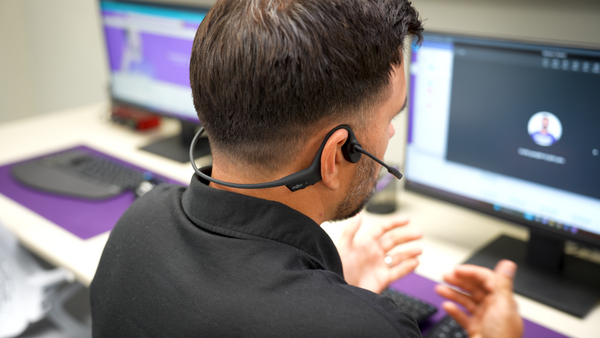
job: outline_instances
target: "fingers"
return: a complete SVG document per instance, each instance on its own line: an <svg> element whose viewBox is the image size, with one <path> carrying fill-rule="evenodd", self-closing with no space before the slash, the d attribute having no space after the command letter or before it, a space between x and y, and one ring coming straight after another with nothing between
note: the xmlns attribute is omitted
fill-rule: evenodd
<svg viewBox="0 0 600 338"><path fill-rule="evenodd" d="M421 254L422 254L422 249L420 248L412 248L407 250L398 252L392 254L388 254L392 259L392 263L391 265L393 266L403 261L408 259L415 258Z"/></svg>
<svg viewBox="0 0 600 338"><path fill-rule="evenodd" d="M481 302L488 293L492 292L494 281L496 277L494 272L486 268L472 265L461 265L452 272L443 276L444 281L469 293L476 302Z"/></svg>
<svg viewBox="0 0 600 338"><path fill-rule="evenodd" d="M465 283L474 285L478 288L482 288L488 291L492 291L495 278L495 273L490 269L474 265L466 264L457 267L454 271L454 275Z"/></svg>
<svg viewBox="0 0 600 338"><path fill-rule="evenodd" d="M472 265L461 265L455 269L454 274L460 280L467 284L478 285L490 292L497 288L500 288L512 292L513 284L513 279L516 272L516 264L508 260L503 260L498 262L494 271L483 267Z"/></svg>
<svg viewBox="0 0 600 338"><path fill-rule="evenodd" d="M386 252L390 251L395 247L399 245L413 241L422 238L422 232L419 230L406 233L395 231L388 232L385 236L381 237L380 242L382 249Z"/></svg>
<svg viewBox="0 0 600 338"><path fill-rule="evenodd" d="M445 302L441 304L443 305L442 306L447 313L462 327L464 328L468 328L470 324L471 319L468 315L458 308L454 303L449 302Z"/></svg>
<svg viewBox="0 0 600 338"><path fill-rule="evenodd" d="M347 247L351 247L357 232L360 227L362 223L362 212L350 220L344 229L341 236L338 241L340 246Z"/></svg>
<svg viewBox="0 0 600 338"><path fill-rule="evenodd" d="M472 294L470 295L475 295L479 296L488 292L485 286L477 281L461 277L454 272L452 273L443 275L443 278L445 282L463 290Z"/></svg>
<svg viewBox="0 0 600 338"><path fill-rule="evenodd" d="M418 266L419 262L416 258L410 258L400 262L400 263L394 266L389 269L390 277L390 281L396 280L405 276L414 270Z"/></svg>
<svg viewBox="0 0 600 338"><path fill-rule="evenodd" d="M469 296L443 285L437 285L435 288L436 293L443 297L460 304L471 313L475 312L477 305L473 299Z"/></svg>
<svg viewBox="0 0 600 338"><path fill-rule="evenodd" d="M522 321L518 315L517 306L512 293L513 281L516 271L516 264L510 261L504 260L498 263L493 271L489 269L471 265L463 265L458 267L451 273L444 276L445 281L471 293L470 296L445 285L438 285L435 289L438 294L450 301L442 304L443 309L464 328L468 329L470 335L481 336L484 331L489 333L499 328L503 331L516 333L509 336L520 336L522 332ZM465 312L460 306L467 310Z"/></svg>
<svg viewBox="0 0 600 338"><path fill-rule="evenodd" d="M404 217L396 217L387 221L373 226L369 229L368 236L376 240L378 240L385 234L390 230L404 226L408 224L409 220Z"/></svg>
<svg viewBox="0 0 600 338"><path fill-rule="evenodd" d="M471 293L471 295L478 303L486 294L495 290L501 290L507 292L512 295L513 279L516 272L516 264L507 260L503 260L498 263L494 271L486 268L473 265L462 265L458 267L451 273L444 275L444 281L452 285Z"/></svg>
<svg viewBox="0 0 600 338"><path fill-rule="evenodd" d="M468 264L464 264L456 267L455 272L458 276L472 280L483 284L490 278L493 276L493 272L487 268L475 265Z"/></svg>

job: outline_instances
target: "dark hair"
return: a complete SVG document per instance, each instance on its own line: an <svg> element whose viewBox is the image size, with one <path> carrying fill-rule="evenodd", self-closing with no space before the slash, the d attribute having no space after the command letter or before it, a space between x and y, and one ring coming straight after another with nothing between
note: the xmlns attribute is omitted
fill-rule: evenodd
<svg viewBox="0 0 600 338"><path fill-rule="evenodd" d="M358 120L366 118L365 108L383 100L382 95L388 89L392 67L401 65L403 40L409 35L415 35L420 43L423 28L417 12L408 0L221 0L214 5L202 22L196 34L191 57L190 78L195 108L214 149L241 163L252 165L260 164L266 171L279 169L281 160L297 154L301 149L302 141L324 123L339 120L351 125Z"/></svg>

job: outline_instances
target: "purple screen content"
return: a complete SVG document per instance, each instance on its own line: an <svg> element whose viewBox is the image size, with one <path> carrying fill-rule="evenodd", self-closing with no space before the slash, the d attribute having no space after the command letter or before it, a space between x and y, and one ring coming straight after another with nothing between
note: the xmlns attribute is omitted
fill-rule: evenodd
<svg viewBox="0 0 600 338"><path fill-rule="evenodd" d="M194 35L207 10L198 8L186 8L174 6L159 6L101 1L101 9L106 45L107 57L111 74L110 97L119 102L145 108L151 111L197 122L197 116L193 105L189 80L189 63Z"/></svg>
<svg viewBox="0 0 600 338"><path fill-rule="evenodd" d="M130 64L129 71L141 72L150 77L156 79L187 87L189 87L189 61L193 40L163 36L155 34L145 33L140 33L142 58L140 62L133 62ZM127 31L111 27L104 27L111 72L126 71L123 67L123 60L127 42Z"/></svg>

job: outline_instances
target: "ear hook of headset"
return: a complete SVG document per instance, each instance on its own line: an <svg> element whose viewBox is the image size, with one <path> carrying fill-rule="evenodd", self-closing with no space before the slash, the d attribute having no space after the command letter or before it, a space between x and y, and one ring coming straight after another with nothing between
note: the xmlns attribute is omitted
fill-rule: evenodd
<svg viewBox="0 0 600 338"><path fill-rule="evenodd" d="M321 181L320 163L322 152L327 141L335 131L342 129L346 129L349 135L347 140L342 147L344 158L352 163L357 163L360 159L363 153L380 164L388 170L388 172L400 180L402 175L398 170L389 166L362 148L358 142L350 126L346 125L339 125L330 131L322 143L313 161L310 166L302 170L289 175L275 181L255 184L245 184L225 182L211 177L201 172L197 167L194 160L193 151L198 140L204 131L202 126L191 142L189 154L192 167L198 176L209 181L225 186L242 189L262 189L282 186L284 185L293 192L307 187Z"/></svg>
<svg viewBox="0 0 600 338"><path fill-rule="evenodd" d="M242 189L261 189L285 186L293 192L305 188L318 182L322 179L320 172L320 159L325 142L329 136L324 141L310 166L302 170L289 175L275 181L262 183L250 184L232 183L219 180L211 177L201 172L197 167L194 161L193 150L197 142L197 141L204 131L202 126L191 142L189 155L192 166L197 175L204 179L224 186Z"/></svg>

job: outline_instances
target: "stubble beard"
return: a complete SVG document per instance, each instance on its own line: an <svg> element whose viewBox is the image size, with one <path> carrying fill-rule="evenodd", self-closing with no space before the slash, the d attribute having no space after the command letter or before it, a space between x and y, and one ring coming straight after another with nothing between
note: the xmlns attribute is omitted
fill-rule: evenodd
<svg viewBox="0 0 600 338"><path fill-rule="evenodd" d="M350 218L358 214L362 210L374 193L378 174L377 165L374 161L370 161L363 158L358 163L356 172L349 187L348 192L338 207L335 215L332 221L338 221Z"/></svg>

